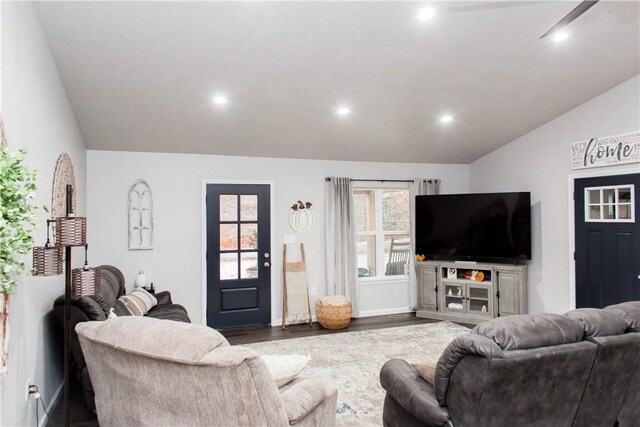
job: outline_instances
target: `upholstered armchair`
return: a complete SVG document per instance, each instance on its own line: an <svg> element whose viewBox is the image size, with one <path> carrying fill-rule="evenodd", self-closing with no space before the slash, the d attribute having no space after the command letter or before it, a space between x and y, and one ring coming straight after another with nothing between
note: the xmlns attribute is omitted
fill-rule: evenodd
<svg viewBox="0 0 640 427"><path fill-rule="evenodd" d="M130 425L287 426L335 426L337 390L320 379L303 379L280 393L266 365L256 352L246 347L230 346L224 337L213 329L200 325L142 317L122 317L101 322L86 322L78 324L76 328L94 388L98 420L101 426Z"/></svg>

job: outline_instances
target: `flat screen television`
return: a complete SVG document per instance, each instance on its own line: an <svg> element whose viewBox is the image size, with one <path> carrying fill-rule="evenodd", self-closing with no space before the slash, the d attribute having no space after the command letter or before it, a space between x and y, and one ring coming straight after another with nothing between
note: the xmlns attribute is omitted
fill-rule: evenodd
<svg viewBox="0 0 640 427"><path fill-rule="evenodd" d="M515 192L513 193L486 193L464 194L430 195L416 197L416 253L425 255L431 259L462 260L531 260L531 205L529 192Z"/></svg>

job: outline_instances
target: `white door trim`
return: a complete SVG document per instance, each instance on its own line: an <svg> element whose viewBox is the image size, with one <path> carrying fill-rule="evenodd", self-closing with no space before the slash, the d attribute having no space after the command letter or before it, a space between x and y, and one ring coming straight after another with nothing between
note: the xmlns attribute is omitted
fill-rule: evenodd
<svg viewBox="0 0 640 427"><path fill-rule="evenodd" d="M569 309L572 310L576 308L576 304L575 300L576 294L575 271L575 261L574 257L575 247L575 234L574 195L575 179L609 176L614 176L640 173L640 170L636 164L629 166L616 166L600 170L590 170L577 172L569 174L568 179L568 190L569 240L569 251L568 255L570 268L569 271L570 284L569 289Z"/></svg>
<svg viewBox="0 0 640 427"><path fill-rule="evenodd" d="M201 204L202 222L201 221L202 250L201 254L202 266L201 280L202 284L202 317L201 324L207 326L207 263L206 256L207 250L206 246L207 242L206 235L207 228L206 223L207 218L206 213L206 192L208 184L227 184L250 185L270 185L270 248L272 272L270 276L271 302L271 325L275 325L276 297L273 286L274 280L273 266L279 265L278 254L274 252L275 227L275 181L271 180L233 180L211 179L203 179L202 182Z"/></svg>

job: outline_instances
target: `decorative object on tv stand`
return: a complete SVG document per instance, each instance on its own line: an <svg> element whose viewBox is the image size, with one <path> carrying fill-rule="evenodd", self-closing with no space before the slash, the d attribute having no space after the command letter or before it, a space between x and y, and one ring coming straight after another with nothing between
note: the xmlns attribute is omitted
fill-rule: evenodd
<svg viewBox="0 0 640 427"><path fill-rule="evenodd" d="M70 426L70 391L71 333L70 323L71 317L71 296L80 297L94 295L100 293L99 269L90 269L87 262L88 246L86 240L86 217L74 217L73 200L74 193L72 185L66 184L66 213L64 217L57 217L54 221L47 220L48 225L55 221L55 240L60 256L64 247L65 297L64 345L64 380L63 384L64 414L63 421L65 426ZM50 275L59 269L53 268L45 262L41 262L36 258L44 254L52 253L49 238L44 248L34 248L34 267L36 276ZM85 267L71 270L71 248L85 246Z"/></svg>
<svg viewBox="0 0 640 427"><path fill-rule="evenodd" d="M135 287L143 288L146 287L146 286L148 282L147 277L143 271L141 270L136 277L134 284L135 284Z"/></svg>
<svg viewBox="0 0 640 427"><path fill-rule="evenodd" d="M0 217L2 221L0 237L0 379L6 372L8 367L9 313L10 295L13 289L18 283L14 278L25 271L26 265L23 259L23 255L27 254L33 245L32 231L36 221L36 213L37 207L33 204L36 192L36 175L35 171L24 166L23 163L26 152L23 148L12 153L8 152L4 138L4 130L0 120L0 138L3 142L0 146L0 188L2 188L2 202L0 202Z"/></svg>
<svg viewBox="0 0 640 427"><path fill-rule="evenodd" d="M455 268L448 268L447 273L447 278L452 279L458 278L457 277L457 269Z"/></svg>
<svg viewBox="0 0 640 427"><path fill-rule="evenodd" d="M312 230L315 225L315 213L311 208L313 204L309 202L303 203L300 199L299 201L291 206L291 211L289 217L289 222L291 229L297 232L307 232Z"/></svg>
<svg viewBox="0 0 640 427"><path fill-rule="evenodd" d="M130 188L128 196L128 234L129 250L148 250L153 249L153 202L151 189L144 179L138 179Z"/></svg>

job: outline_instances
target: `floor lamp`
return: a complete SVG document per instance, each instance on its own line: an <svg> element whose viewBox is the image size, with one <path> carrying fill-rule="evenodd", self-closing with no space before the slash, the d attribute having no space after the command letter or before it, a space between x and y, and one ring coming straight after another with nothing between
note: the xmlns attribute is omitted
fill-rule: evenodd
<svg viewBox="0 0 640 427"><path fill-rule="evenodd" d="M70 426L70 377L71 337L71 298L94 295L100 293L99 269L88 268L87 257L88 246L86 242L86 217L74 217L72 203L73 189L71 185L66 185L66 216L47 221L47 241L44 247L33 247L33 264L36 276L62 275L62 262L64 258L65 288L64 345L64 378L63 382L64 400L64 426ZM78 246L85 246L85 263L83 268L71 269L71 248ZM50 244L49 235L49 227L52 222L55 222L55 246Z"/></svg>

